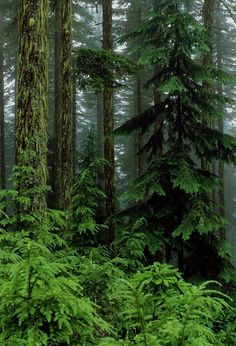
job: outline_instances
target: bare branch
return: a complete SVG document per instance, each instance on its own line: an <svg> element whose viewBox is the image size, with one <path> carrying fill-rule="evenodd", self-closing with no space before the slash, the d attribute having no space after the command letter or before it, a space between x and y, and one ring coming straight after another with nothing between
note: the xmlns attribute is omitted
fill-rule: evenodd
<svg viewBox="0 0 236 346"><path fill-rule="evenodd" d="M234 22L236 25L236 17L233 12L229 5L223 0L220 0L221 2L228 12L231 18Z"/></svg>

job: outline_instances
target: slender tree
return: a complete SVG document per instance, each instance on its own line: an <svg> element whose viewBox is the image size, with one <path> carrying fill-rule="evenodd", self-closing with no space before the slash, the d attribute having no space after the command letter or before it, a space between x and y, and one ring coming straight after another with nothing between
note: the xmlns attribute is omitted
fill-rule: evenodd
<svg viewBox="0 0 236 346"><path fill-rule="evenodd" d="M72 77L71 52L72 48L72 5L71 0L67 0L65 1L61 1L60 11L61 21L61 32L60 65L60 82L60 90L61 104L57 114L56 129L56 179L57 183L56 190L57 207L60 209L67 209L70 204L70 199L73 180L73 123L72 100L72 86L73 88Z"/></svg>
<svg viewBox="0 0 236 346"><path fill-rule="evenodd" d="M218 11L216 15L216 24L217 28L216 43L216 58L217 68L220 70L224 69L223 68L223 58L222 35L222 14L221 12L222 8L220 2L218 2ZM220 159L218 168L219 184L218 198L219 202L219 211L223 218L224 216L225 218L225 200L224 177L224 162ZM224 117L220 117L217 121L218 130L222 133L224 133ZM223 86L220 80L217 84L217 88L218 94L222 96L223 94ZM223 237L225 238L225 229L223 228L222 227L221 232Z"/></svg>
<svg viewBox="0 0 236 346"><path fill-rule="evenodd" d="M58 123L59 115L61 112L61 70L60 66L61 46L61 0L57 0L53 2L54 8L54 111L52 132L51 151L51 155L49 159L49 164L50 168L49 175L49 180L52 191L48 201L49 205L53 207L57 207L57 197L58 196L57 189L57 180L56 173L57 163L59 159L57 148L57 144L59 139L58 127ZM56 195L56 200L54 199Z"/></svg>
<svg viewBox="0 0 236 346"><path fill-rule="evenodd" d="M18 184L17 189L22 192L25 189L32 191L30 204L31 210L39 210L46 207L45 187L47 182L47 167L46 163L47 157L47 103L48 81L48 40L47 36L48 16L48 0L20 0L19 25L19 43L18 66L17 105L16 132L16 163L19 168ZM25 181L25 175L27 167L34 170L34 174L31 180Z"/></svg>
<svg viewBox="0 0 236 346"><path fill-rule="evenodd" d="M214 0L204 0L202 12L203 12L203 18L204 26L207 37L207 41L208 51L205 52L203 56L203 63L208 69L209 70L212 68L213 64L213 34L214 12ZM212 169L210 162L206 161L207 160L202 159L202 166L204 170L206 167L209 172L213 170ZM213 120L211 116L212 115L210 115L207 120L202 123L206 126L213 127ZM213 87L211 81L210 83L210 79L204 83L204 84L207 89L209 89Z"/></svg>
<svg viewBox="0 0 236 346"><path fill-rule="evenodd" d="M4 95L4 43L4 36L2 33L0 36L0 174L1 172L0 186L3 190L6 186L5 161L5 126ZM0 27L2 31L4 31L3 24L4 17L3 12L3 6L1 6L0 9Z"/></svg>
<svg viewBox="0 0 236 346"><path fill-rule="evenodd" d="M114 214L115 210L115 175L114 140L113 132L114 128L114 121L113 98L113 89L110 87L105 87L103 94L103 104L104 126L104 157L107 162L104 168L105 182L106 205L105 206L105 217L109 220L107 238L107 242L110 243L114 238L114 230L115 226L114 222L108 219ZM112 0L103 0L103 47L105 50L112 51L113 49L112 22Z"/></svg>

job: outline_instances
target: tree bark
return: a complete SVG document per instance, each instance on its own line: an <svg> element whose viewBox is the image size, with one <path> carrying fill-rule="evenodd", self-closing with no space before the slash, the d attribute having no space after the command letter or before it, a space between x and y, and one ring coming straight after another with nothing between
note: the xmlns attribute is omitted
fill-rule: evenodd
<svg viewBox="0 0 236 346"><path fill-rule="evenodd" d="M105 216L108 221L107 242L109 245L114 239L115 223L110 220L111 216L115 213L115 174L114 141L114 137L113 133L114 127L114 120L113 97L113 89L109 87L105 87L103 94L103 104L104 126L104 157L107 162L104 168L105 182L105 192L106 196L105 209ZM112 24L112 0L103 0L103 47L105 50L112 51L113 49Z"/></svg>
<svg viewBox="0 0 236 346"><path fill-rule="evenodd" d="M136 150L138 150L137 157L137 171L138 175L141 175L143 173L144 169L144 162L143 153L141 152L143 145L143 137L141 133L141 132L136 135ZM142 112L143 107L142 106L142 88L141 79L139 76L136 81L136 108L137 114L141 114Z"/></svg>
<svg viewBox="0 0 236 346"><path fill-rule="evenodd" d="M225 217L225 199L224 178L224 162L220 160L218 168L219 184L218 198L219 202L219 212L222 217ZM223 47L222 49L222 38L221 27L222 23L221 18L220 19L221 14L217 14L216 19L217 23L217 27L219 27L219 30L217 34L216 41L216 52L217 66L219 70L222 70L223 66L222 61ZM217 123L219 132L224 133L224 118L223 117L219 118ZM222 96L223 94L223 88L222 83L218 82L217 87L218 94ZM226 233L225 235L225 230L223 227L221 230L221 234L224 239L225 239ZM221 9L221 5L219 1L219 10Z"/></svg>
<svg viewBox="0 0 236 346"><path fill-rule="evenodd" d="M213 64L213 29L214 7L214 0L204 0L203 9L203 18L205 30L207 36L208 42L207 42L209 50L203 57L203 65L210 68ZM211 163L209 162L204 158L202 160L202 169L210 172L212 171ZM210 114L208 119L203 122L204 126L212 128L212 118ZM209 88L208 89L212 88L212 87L211 83L207 82L205 84L205 88Z"/></svg>
<svg viewBox="0 0 236 346"><path fill-rule="evenodd" d="M48 96L48 40L47 36L48 20L48 0L20 0L19 25L19 41L18 64L17 112L16 123L16 163L20 169L19 172L17 188L20 192L32 189L30 211L38 210L46 208L46 194L45 190L47 182L47 118L48 104L47 100ZM33 168L34 172L33 179L25 182L24 167Z"/></svg>
<svg viewBox="0 0 236 346"><path fill-rule="evenodd" d="M73 125L72 129L73 135L73 178L76 174L77 166L76 167L77 149L77 89L76 84L75 73L73 70L73 99L72 97L73 104L72 108L73 120Z"/></svg>
<svg viewBox="0 0 236 346"><path fill-rule="evenodd" d="M61 0L55 1L54 16L54 105L53 124L52 137L51 148L51 152L49 158L49 164L50 168L49 173L49 180L52 191L50 193L48 201L49 207L54 208L58 207L57 202L58 198L57 187L57 179L56 175L57 171L57 166L58 158L57 145L59 138L58 127L58 123L59 115L61 112L61 70L60 66L61 46Z"/></svg>
<svg viewBox="0 0 236 346"><path fill-rule="evenodd" d="M4 41L3 34L1 34L0 37L0 174L1 172L0 187L3 189L7 188L6 187L6 174L5 155L5 121L4 100L4 48L3 50ZM3 16L3 10L4 9L0 8L0 24L2 28L2 32L4 30L2 24L4 19Z"/></svg>
<svg viewBox="0 0 236 346"><path fill-rule="evenodd" d="M57 113L56 131L57 136L56 143L57 160L56 165L56 198L57 202L56 204L59 209L64 210L69 208L71 200L71 191L73 183L73 125L72 102L72 70L71 61L72 39L72 5L71 0L63 0L61 3L61 33L60 66L60 87L61 103L59 112Z"/></svg>

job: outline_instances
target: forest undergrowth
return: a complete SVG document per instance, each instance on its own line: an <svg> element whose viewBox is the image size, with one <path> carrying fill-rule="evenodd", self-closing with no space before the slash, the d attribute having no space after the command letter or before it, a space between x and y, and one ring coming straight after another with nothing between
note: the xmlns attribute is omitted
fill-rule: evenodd
<svg viewBox="0 0 236 346"><path fill-rule="evenodd" d="M207 345L235 345L236 338L235 321L235 310L232 298L225 294L220 283L213 281L205 281L194 283L186 282L176 268L165 263L154 262L150 265L144 265L145 260L139 238L134 240L109 247L96 245L102 225L96 223L95 215L98 206L95 197L103 195L96 186L93 168L98 166L96 161L90 168L84 168L75 187L74 210L76 221L71 219L71 213L45 209L29 212L32 194L39 194L45 189L26 189L20 192L16 190L1 191L0 280L0 345L34 346L53 345L99 345L103 346L128 345L152 346L161 345ZM25 177L29 182L35 176L35 172L25 167ZM15 168L15 180L19 179L19 170ZM17 214L12 212L17 209Z"/></svg>
<svg viewBox="0 0 236 346"><path fill-rule="evenodd" d="M234 262L227 239L227 221L225 217L222 168L224 164L236 167L236 138L221 129L225 113L235 103L223 90L235 84L235 79L220 66L216 66L212 39L214 23L214 1L204 0L202 22L192 14L190 2L179 0L150 1L151 10L141 19L137 27L117 41L126 48L126 56L113 51L112 14L112 0L103 0L103 49L89 48L77 45L73 50L72 1L19 0L19 24L16 78L15 164L10 188L6 188L6 180L1 168L0 214L0 346L236 346L236 315L235 302L236 282ZM100 103L102 120L98 117L96 125L103 126L100 134L89 131L83 146L76 152L77 87L79 91L91 90ZM137 88L137 113L115 128L114 111L114 97L133 77ZM49 44L48 25L51 14L55 13L54 52L54 103L53 135L48 144L47 115L49 111L48 103L49 69ZM126 135L132 138L132 163L136 167L129 181L127 171L122 176L121 160L116 157L115 138ZM152 98L142 106L142 93L152 94ZM5 155L4 130L0 146ZM127 150L124 139L120 151ZM141 83L141 74L145 75L145 82Z"/></svg>

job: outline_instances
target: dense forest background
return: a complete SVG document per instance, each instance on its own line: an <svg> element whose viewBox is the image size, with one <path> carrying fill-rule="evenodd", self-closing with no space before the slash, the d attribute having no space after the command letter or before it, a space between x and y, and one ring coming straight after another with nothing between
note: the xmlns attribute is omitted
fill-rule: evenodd
<svg viewBox="0 0 236 346"><path fill-rule="evenodd" d="M236 345L235 313L236 213L236 106L236 65L235 61L236 7L233 0L100 0L0 0L0 273L0 345L47 345L156 346L160 345L181 346Z"/></svg>

